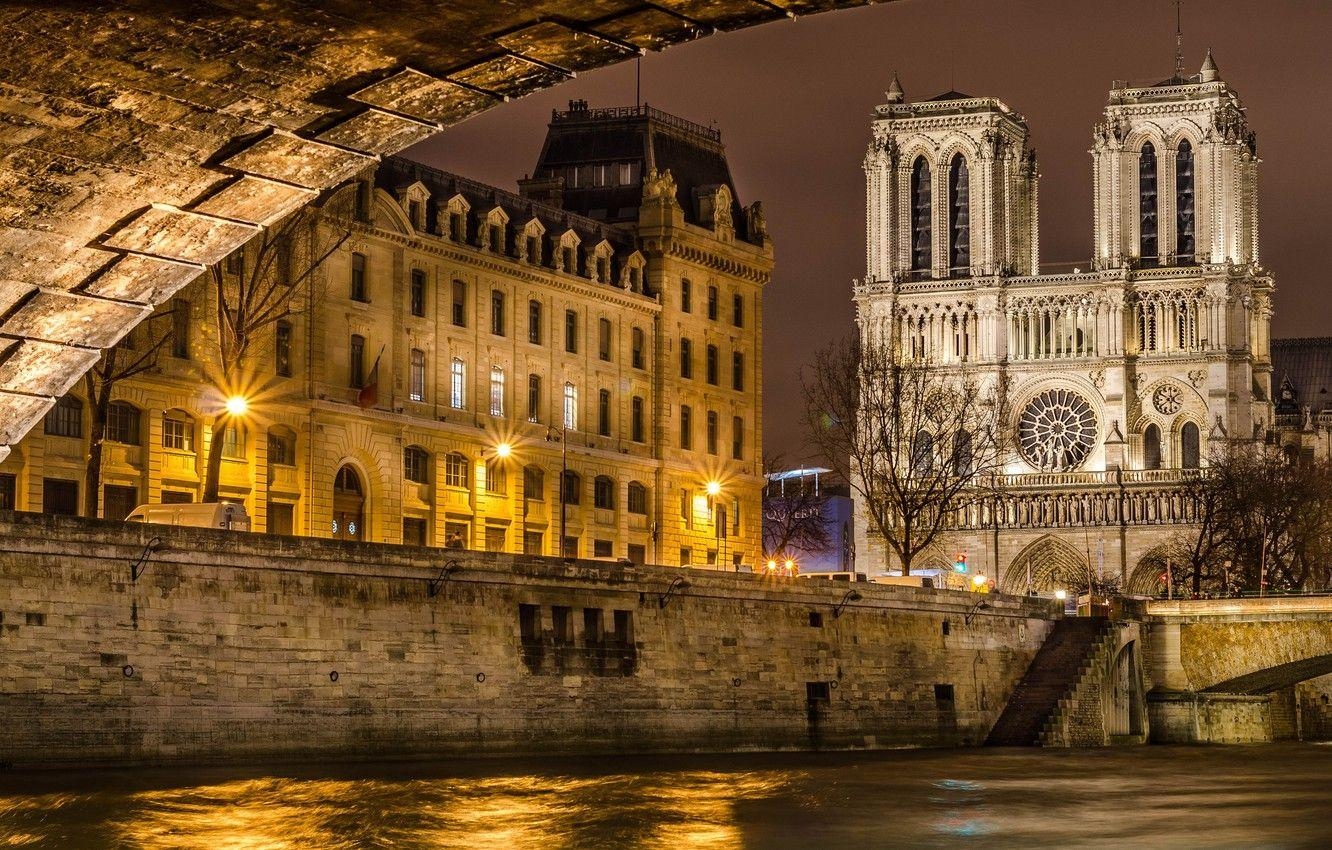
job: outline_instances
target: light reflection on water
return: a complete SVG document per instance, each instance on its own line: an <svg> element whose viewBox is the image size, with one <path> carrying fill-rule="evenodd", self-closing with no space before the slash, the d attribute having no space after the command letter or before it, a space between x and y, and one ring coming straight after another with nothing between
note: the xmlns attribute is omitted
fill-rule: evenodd
<svg viewBox="0 0 1332 850"><path fill-rule="evenodd" d="M0 775L0 848L142 848L146 850L279 850L386 848L494 850L601 847L670 848L1011 847L1326 847L1332 806L1332 748L1293 744L1260 747L1164 748L1067 751L969 750L807 755L718 756L384 764L252 770L216 768Z"/></svg>

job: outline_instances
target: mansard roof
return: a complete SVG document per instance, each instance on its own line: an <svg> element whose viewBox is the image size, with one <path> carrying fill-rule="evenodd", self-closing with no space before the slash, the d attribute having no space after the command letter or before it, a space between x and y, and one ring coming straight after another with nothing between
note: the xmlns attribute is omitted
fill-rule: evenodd
<svg viewBox="0 0 1332 850"><path fill-rule="evenodd" d="M404 187L420 181L430 192L433 202L427 205L426 230L437 233L442 229L437 221L437 204L459 195L466 200L474 214L484 216L496 208L502 210L510 223L522 228L534 218L540 222L548 234L559 234L573 230L582 242L594 244L606 239L618 254L627 254L637 247L632 233L585 216L527 198L515 193L397 156L384 158L376 172L376 185L395 194Z"/></svg>
<svg viewBox="0 0 1332 850"><path fill-rule="evenodd" d="M1273 389L1278 413L1299 413L1308 405L1314 414L1332 407L1332 337L1275 339L1270 343L1273 369ZM1293 398L1284 400L1282 390L1287 387L1292 391Z"/></svg>
<svg viewBox="0 0 1332 850"><path fill-rule="evenodd" d="M731 216L737 238L752 241L729 167L719 131L646 105L606 108L589 108L586 101L573 101L567 111L554 111L533 176L534 181L561 179L571 167L605 165L633 165L636 177L630 185L574 185L566 178L559 192L560 204L566 210L608 222L629 223L636 221L642 198L642 178L651 170L670 171L676 186L676 198L688 223L702 224L694 197L695 189L726 185L732 197Z"/></svg>

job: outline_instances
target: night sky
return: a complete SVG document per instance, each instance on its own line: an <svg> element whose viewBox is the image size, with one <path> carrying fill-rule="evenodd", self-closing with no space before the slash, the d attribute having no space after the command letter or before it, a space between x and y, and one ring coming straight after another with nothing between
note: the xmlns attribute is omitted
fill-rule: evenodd
<svg viewBox="0 0 1332 850"><path fill-rule="evenodd" d="M909 100L926 99L952 88L976 96L996 96L1026 116L1039 159L1042 263L1086 262L1091 250L1091 134L1114 78L1151 84L1173 72L1175 12L1170 0L1125 0L1071 3L1066 0L902 0L890 4L819 15L706 38L642 59L643 99L651 105L721 129L741 203L762 199L778 262L765 296L765 450L782 452L791 466L804 458L798 371L820 344L851 331L850 281L864 275L864 184L860 165L869 136L869 115L897 69ZM1332 62L1326 42L1332 31L1332 3L1322 0L1189 0L1183 9L1185 72L1195 74L1210 46L1224 79L1239 92L1257 136L1260 158L1260 251L1277 284L1274 337L1332 335L1321 250L1332 240L1332 170L1326 150L1332 138ZM413 158L509 189L535 165L551 110L579 97L596 106L633 105L635 93L635 62L594 72L471 119L410 151Z"/></svg>

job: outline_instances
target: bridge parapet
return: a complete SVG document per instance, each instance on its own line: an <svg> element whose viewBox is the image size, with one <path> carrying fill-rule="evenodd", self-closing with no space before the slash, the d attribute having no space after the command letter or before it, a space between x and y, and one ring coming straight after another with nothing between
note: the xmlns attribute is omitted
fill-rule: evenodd
<svg viewBox="0 0 1332 850"><path fill-rule="evenodd" d="M1269 622L1292 620L1325 620L1332 617L1332 594L1326 595L1253 597L1228 599L1183 600L1151 600L1146 603L1146 615L1149 622L1170 623Z"/></svg>

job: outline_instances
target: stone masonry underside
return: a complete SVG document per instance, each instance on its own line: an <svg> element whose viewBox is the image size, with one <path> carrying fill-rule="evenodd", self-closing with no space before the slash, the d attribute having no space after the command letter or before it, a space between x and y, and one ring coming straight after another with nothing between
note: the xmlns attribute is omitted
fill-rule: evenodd
<svg viewBox="0 0 1332 850"><path fill-rule="evenodd" d="M864 5L868 0L657 0L651 4L610 0L499 2L476 0L395 2L274 0L261 6L230 0L208 2L33 0L0 7L7 48L0 62L0 460L97 359L152 310L259 231L376 162L500 102L558 84L581 72L711 34L789 17Z"/></svg>

